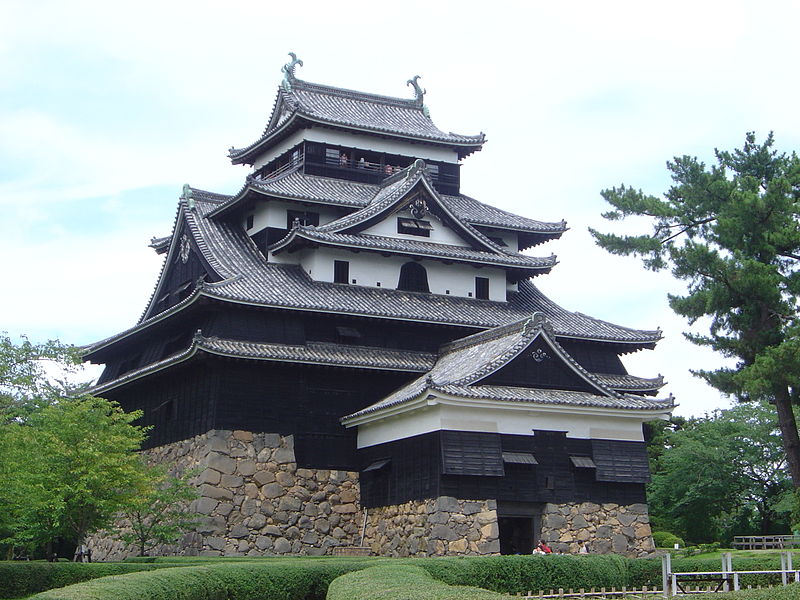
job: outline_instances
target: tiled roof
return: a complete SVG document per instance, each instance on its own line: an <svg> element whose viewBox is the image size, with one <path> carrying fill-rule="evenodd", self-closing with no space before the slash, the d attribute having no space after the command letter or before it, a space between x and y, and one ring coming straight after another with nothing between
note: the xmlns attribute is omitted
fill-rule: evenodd
<svg viewBox="0 0 800 600"><path fill-rule="evenodd" d="M355 208L365 208L386 185L360 183L326 177L302 174L302 168L284 172L276 177L268 178L250 177L240 193L227 197L227 202L215 210L211 216L228 209L233 205L242 201L250 190L273 197ZM545 222L527 218L495 208L464 195L441 195L452 212L461 220L473 225L497 228L557 237L567 229L566 222Z"/></svg>
<svg viewBox="0 0 800 600"><path fill-rule="evenodd" d="M546 297L528 280L519 281L517 292L509 292L507 303L454 296L400 291L388 289L314 281L297 265L268 263L247 234L238 226L222 220L206 218L208 214L218 206L218 202L205 200L202 192L194 190L195 208L191 211L182 199L178 218L184 218L202 254L221 280L200 285L193 294L164 314L172 314L191 304L200 296L261 306L456 325L477 328L489 328L517 321L537 312L545 313L557 336L562 337L624 344L632 350L653 346L661 337L662 332L627 328L564 309ZM162 318L153 313L134 327L87 347L87 352L93 352Z"/></svg>
<svg viewBox="0 0 800 600"><path fill-rule="evenodd" d="M662 375L655 378L645 378L629 375L607 374L594 374L595 377L605 385L617 391L655 391L664 386L664 379Z"/></svg>
<svg viewBox="0 0 800 600"><path fill-rule="evenodd" d="M444 346L436 363L430 371L376 403L343 419L345 421L386 409L403 405L428 393L437 392L463 397L554 404L566 404L626 409L658 409L671 406L673 400L657 400L619 393L578 364L553 338L552 328L540 312L524 320L466 337ZM575 376L595 388L593 392L560 391L518 387L481 385L480 381L510 362L526 349L537 338L543 339L556 356L575 372Z"/></svg>
<svg viewBox="0 0 800 600"><path fill-rule="evenodd" d="M94 387L91 393L99 393L125 384L189 359L199 351L220 356L277 362L299 362L329 366L414 372L423 372L433 367L436 357L430 353L358 346L350 346L332 343L310 342L306 345L290 345L271 343L261 343L196 335L190 345L185 349L161 360L129 372L115 379Z"/></svg>
<svg viewBox="0 0 800 600"><path fill-rule="evenodd" d="M364 207L340 218L319 226L299 226L292 229L285 238L272 245L269 250L276 252L296 244L299 239L323 244L352 247L370 250L395 252L423 256L439 257L462 261L548 271L557 262L554 256L546 258L530 257L500 246L454 214L446 199L439 194L431 184L430 175L424 161L418 160L404 170L385 180L369 203ZM359 233L373 222L386 218L410 199L415 189L424 190L431 204L446 220L478 249L403 238L393 238Z"/></svg>
<svg viewBox="0 0 800 600"><path fill-rule="evenodd" d="M318 231L341 233L355 233L362 230L371 223L384 219L412 199L413 190L423 190L431 204L450 226L459 231L461 236L491 253L519 256L516 251L512 251L499 245L456 215L451 209L447 201L433 186L429 170L423 160L417 159L414 163L398 173L384 180L377 194L367 206L350 214L318 227Z"/></svg>
<svg viewBox="0 0 800 600"><path fill-rule="evenodd" d="M536 404L552 404L632 410L670 410L673 406L673 401L669 399L653 399L629 394L619 397L610 397L583 392L560 390L553 390L504 386L465 386L445 385L437 389L450 395L468 398L521 402L528 402Z"/></svg>
<svg viewBox="0 0 800 600"><path fill-rule="evenodd" d="M453 211L472 224L527 232L561 234L567 229L566 221L554 222L544 222L519 216L480 202L464 194L456 196L444 195Z"/></svg>
<svg viewBox="0 0 800 600"><path fill-rule="evenodd" d="M209 352L234 357L299 362L340 366L419 372L431 367L436 359L431 353L360 346L351 346L332 343L310 342L306 345L292 345L251 342L210 337L201 339L200 347Z"/></svg>
<svg viewBox="0 0 800 600"><path fill-rule="evenodd" d="M521 254L493 254L455 245L363 234L352 234L329 233L313 227L298 227L291 232L284 241L277 242L271 249L287 247L296 239L304 239L324 245L329 245L405 254L422 257L432 257L472 263L479 263L547 272L557 263L556 256L544 257L534 257Z"/></svg>
<svg viewBox="0 0 800 600"><path fill-rule="evenodd" d="M461 135L442 131L435 126L422 104L412 99L404 99L371 94L312 83L294 79L290 90L280 87L270 121L261 137L255 142L244 148L230 150L229 155L234 163L246 162L253 150L298 119L384 135L479 150L485 139L484 135Z"/></svg>

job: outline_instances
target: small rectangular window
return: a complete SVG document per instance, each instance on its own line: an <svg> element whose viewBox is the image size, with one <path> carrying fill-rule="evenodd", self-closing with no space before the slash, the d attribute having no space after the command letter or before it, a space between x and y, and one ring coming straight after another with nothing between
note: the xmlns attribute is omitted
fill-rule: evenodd
<svg viewBox="0 0 800 600"><path fill-rule="evenodd" d="M352 327L342 326L336 326L336 332L340 338L348 338L357 339L361 338L360 332L356 329Z"/></svg>
<svg viewBox="0 0 800 600"><path fill-rule="evenodd" d="M253 228L254 224L254 215L251 214L247 216L246 221L246 228L247 230L251 230Z"/></svg>
<svg viewBox="0 0 800 600"><path fill-rule="evenodd" d="M347 261L334 260L334 283L340 283L347 284L349 281L349 262Z"/></svg>
<svg viewBox="0 0 800 600"><path fill-rule="evenodd" d="M591 457L583 456L570 456L570 459L573 465L578 468L596 468L595 464Z"/></svg>
<svg viewBox="0 0 800 600"><path fill-rule="evenodd" d="M400 233L425 237L430 237L430 232L433 228L430 222L428 221L399 217L397 224L397 231Z"/></svg>
<svg viewBox="0 0 800 600"><path fill-rule="evenodd" d="M489 299L489 279L485 277L475 277L475 297L478 299Z"/></svg>
<svg viewBox="0 0 800 600"><path fill-rule="evenodd" d="M319 213L308 211L303 211L287 210L287 229L292 229L292 228L296 219L302 226L319 226Z"/></svg>

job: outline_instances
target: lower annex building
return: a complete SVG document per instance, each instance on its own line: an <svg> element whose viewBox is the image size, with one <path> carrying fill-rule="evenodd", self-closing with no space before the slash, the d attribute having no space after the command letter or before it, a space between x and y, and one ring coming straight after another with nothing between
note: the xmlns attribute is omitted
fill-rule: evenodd
<svg viewBox="0 0 800 600"><path fill-rule="evenodd" d="M253 144L229 152L232 163L252 166L239 192L227 196L184 185L171 235L153 239L151 246L166 259L147 309L134 327L87 347L86 359L107 365L93 392L144 414L141 424L153 426L145 451L152 460L197 471L199 527L168 552L209 555L326 554L341 546L369 546L374 554L399 556L529 553L541 537L558 551L575 551L586 540L592 551L641 555L653 549L645 496L648 471L642 423L669 417L674 400L655 397L664 380L629 375L619 356L655 347L661 332L627 328L563 309L542 294L531 280L553 269L557 259L523 252L562 235L567 223L539 221L500 210L460 193L460 170L463 159L482 148L485 136L444 133L432 123L417 76L409 81L414 99L395 98L306 82L294 75L301 62L291 55L265 131ZM101 538L93 540L96 556L119 556L120 548Z"/></svg>

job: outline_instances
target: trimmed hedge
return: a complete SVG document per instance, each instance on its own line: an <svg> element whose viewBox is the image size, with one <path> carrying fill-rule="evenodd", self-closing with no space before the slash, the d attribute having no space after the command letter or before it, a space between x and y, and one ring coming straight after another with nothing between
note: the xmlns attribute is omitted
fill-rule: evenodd
<svg viewBox="0 0 800 600"><path fill-rule="evenodd" d="M323 600L330 583L343 574L370 569L357 577L355 572L340 584L351 590L353 582L368 583L374 576L375 582L367 590L393 590L402 584L430 592L429 598L449 598L454 586L467 586L493 592L494 596L473 596L479 592L471 589L469 598L495 598L499 594L514 594L530 590L657 586L661 585L661 561L657 559L631 559L610 555L535 555L530 556L464 557L413 559L321 557L259 557L235 558L163 557L150 562L77 564L73 563L0 563L0 589L10 598L65 585L33 596L39 600L227 600ZM719 559L673 559L675 571L717 571L722 567ZM734 570L778 569L780 560L774 558L734 559ZM775 579L767 576L742 576L742 585L775 583ZM337 591L339 598L357 597Z"/></svg>
<svg viewBox="0 0 800 600"><path fill-rule="evenodd" d="M22 597L50 589L62 587L102 577L164 568L169 565L111 563L91 563L20 561L1 561L0 566L0 598L6 599Z"/></svg>
<svg viewBox="0 0 800 600"><path fill-rule="evenodd" d="M511 556L415 559L412 561L426 570L436 579L452 585L469 585L508 594L514 594L528 590L575 589L597 587L607 587L628 585L628 566L631 561L621 556L607 555L515 555Z"/></svg>
<svg viewBox="0 0 800 600"><path fill-rule="evenodd" d="M330 582L339 576L355 569L363 568L363 561L329 561L301 564L294 561L290 563L284 559L284 564L276 564L276 561L230 562L219 564L177 566L106 577L43 592L30 598L38 600L323 600Z"/></svg>
<svg viewBox="0 0 800 600"><path fill-rule="evenodd" d="M346 574L334 580L328 588L327 600L510 600L510 596L474 587L459 585L449 585L432 577L425 569L417 565L396 563L372 567Z"/></svg>

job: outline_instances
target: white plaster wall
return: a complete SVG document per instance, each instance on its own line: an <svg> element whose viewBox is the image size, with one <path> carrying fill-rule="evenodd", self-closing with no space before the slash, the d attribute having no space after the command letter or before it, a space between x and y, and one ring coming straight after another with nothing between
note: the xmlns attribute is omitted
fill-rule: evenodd
<svg viewBox="0 0 800 600"><path fill-rule="evenodd" d="M430 146L420 143L413 144L399 140L389 139L319 128L312 128L303 131L306 140L356 148L420 158L424 160L458 163L458 156L457 152L443 148Z"/></svg>
<svg viewBox="0 0 800 600"><path fill-rule="evenodd" d="M305 137L305 130L301 130L296 132L287 138L271 147L262 154L257 157L254 163L254 172L268 163L289 150L303 141Z"/></svg>
<svg viewBox="0 0 800 600"><path fill-rule="evenodd" d="M518 236L516 232L498 229L489 229L481 227L481 232L490 237L500 238L505 242L509 249L515 252L519 252Z"/></svg>
<svg viewBox="0 0 800 600"><path fill-rule="evenodd" d="M627 416L611 414L603 415L600 408L592 414L579 414L555 407L555 411L509 403L497 404L493 407L472 407L436 404L377 421L358 425L358 447L362 448L439 430L453 430L525 435L530 435L534 429L550 431L566 431L571 438L643 441L642 428L643 416L634 413Z"/></svg>
<svg viewBox="0 0 800 600"><path fill-rule="evenodd" d="M424 237L408 234L398 233L397 220L399 217L415 219L409 210L405 209L392 214L382 221L362 231L365 234L382 236L387 237L393 237L418 241L428 241L436 243L466 247L471 246L461 238L460 235L448 227L434 215L429 213L422 219L429 222L433 228L430 232L430 237Z"/></svg>
<svg viewBox="0 0 800 600"><path fill-rule="evenodd" d="M320 217L319 225L330 222L343 216L344 211L337 211L335 208L319 204L306 205L298 203L275 201L261 201L256 204L253 211L244 215L241 226L246 227L246 218L248 214L254 214L254 227L246 231L250 236L267 227L287 228L287 211L291 210L298 211L307 211L319 213Z"/></svg>
<svg viewBox="0 0 800 600"><path fill-rule="evenodd" d="M356 279L357 285L395 289L398 284L401 266L414 258L397 256L385 257L373 252L361 252L357 253L344 249L324 248L287 254L285 251L275 255L270 254L269 261L274 262L300 264L314 280L332 282L334 260L344 260L349 262L350 280ZM489 267L475 268L468 265L456 264L446 265L440 261L423 260L419 262L426 268L431 293L445 295L449 290L449 295L465 297L474 297L476 275L489 278L489 300L506 301L506 279L504 269Z"/></svg>

